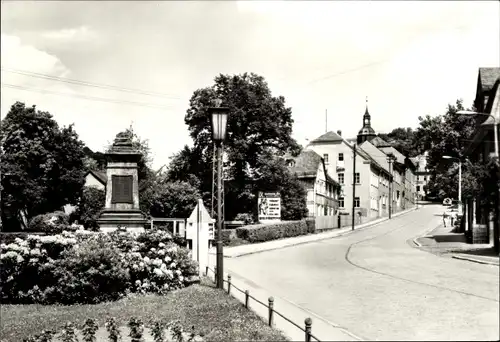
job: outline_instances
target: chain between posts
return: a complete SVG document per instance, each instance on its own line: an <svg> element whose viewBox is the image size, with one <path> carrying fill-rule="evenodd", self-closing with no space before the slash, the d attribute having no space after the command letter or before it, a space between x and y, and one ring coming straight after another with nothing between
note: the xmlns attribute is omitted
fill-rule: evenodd
<svg viewBox="0 0 500 342"><path fill-rule="evenodd" d="M227 293L230 294L231 289L233 288L245 295L245 301L244 305L248 310L249 306L249 300L250 298L262 305L268 309L268 323L271 327L274 323L274 314L276 314L305 333L305 342L310 342L313 340L320 342L318 338L311 333L312 327L312 320L309 316L304 320L305 327L302 327L274 309L274 298L269 296L268 300L268 304L266 304L254 297L249 294L251 293L247 290L244 291L236 286L232 282L231 275L228 275L227 280L225 278L224 280L228 285ZM208 276L208 271L212 271L216 277L216 267L213 271L207 265L205 274Z"/></svg>

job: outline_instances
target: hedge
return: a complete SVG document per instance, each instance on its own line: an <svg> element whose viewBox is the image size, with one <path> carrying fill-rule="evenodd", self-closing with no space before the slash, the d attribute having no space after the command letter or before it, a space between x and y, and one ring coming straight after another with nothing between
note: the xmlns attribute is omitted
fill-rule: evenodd
<svg viewBox="0 0 500 342"><path fill-rule="evenodd" d="M236 233L237 237L248 241L252 243L269 241L283 238L292 237L303 235L307 235L311 229L311 225L306 222L306 220L301 220L299 221L289 221L266 224L249 225L247 226L237 228Z"/></svg>

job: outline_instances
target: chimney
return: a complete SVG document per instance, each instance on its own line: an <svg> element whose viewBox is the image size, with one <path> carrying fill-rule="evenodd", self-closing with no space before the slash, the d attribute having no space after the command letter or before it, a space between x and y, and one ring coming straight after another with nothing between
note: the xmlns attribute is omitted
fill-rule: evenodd
<svg viewBox="0 0 500 342"><path fill-rule="evenodd" d="M340 136L342 136L342 131L341 130L337 130L337 134Z"/></svg>

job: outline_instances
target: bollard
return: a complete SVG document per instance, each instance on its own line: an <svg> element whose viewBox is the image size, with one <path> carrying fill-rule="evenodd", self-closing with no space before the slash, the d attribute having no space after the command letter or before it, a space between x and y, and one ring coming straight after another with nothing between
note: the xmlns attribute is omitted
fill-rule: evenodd
<svg viewBox="0 0 500 342"><path fill-rule="evenodd" d="M269 326L273 327L272 326L273 322L273 315L274 299L273 297L269 297L268 301L269 307Z"/></svg>
<svg viewBox="0 0 500 342"><path fill-rule="evenodd" d="M245 293L245 306L248 310L249 295L249 290L246 290Z"/></svg>
<svg viewBox="0 0 500 342"><path fill-rule="evenodd" d="M210 267L206 266L206 270L205 274L208 278L208 274L209 268Z"/></svg>
<svg viewBox="0 0 500 342"><path fill-rule="evenodd" d="M305 340L306 342L310 342L311 340L311 329L312 321L309 317L305 319Z"/></svg>
<svg viewBox="0 0 500 342"><path fill-rule="evenodd" d="M228 275L228 281L227 279L228 285L228 294L230 294L231 284L231 275Z"/></svg>

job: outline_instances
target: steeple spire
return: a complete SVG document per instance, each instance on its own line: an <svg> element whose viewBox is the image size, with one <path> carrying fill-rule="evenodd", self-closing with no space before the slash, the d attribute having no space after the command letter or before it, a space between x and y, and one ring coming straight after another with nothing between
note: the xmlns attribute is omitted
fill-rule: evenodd
<svg viewBox="0 0 500 342"><path fill-rule="evenodd" d="M368 108L368 96L366 96L366 104L365 115L369 115Z"/></svg>

